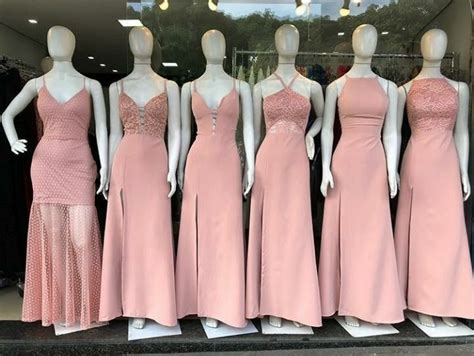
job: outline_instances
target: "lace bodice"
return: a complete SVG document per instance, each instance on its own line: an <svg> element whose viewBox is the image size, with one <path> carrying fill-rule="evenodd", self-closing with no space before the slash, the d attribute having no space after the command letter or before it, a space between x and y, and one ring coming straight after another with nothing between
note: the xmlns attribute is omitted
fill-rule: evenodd
<svg viewBox="0 0 474 356"><path fill-rule="evenodd" d="M267 133L304 133L305 131L311 108L309 99L291 89L291 86L299 74L295 75L287 86L282 79L277 73L272 73L282 82L283 88L275 93L269 95L264 98L263 108Z"/></svg>
<svg viewBox="0 0 474 356"><path fill-rule="evenodd" d="M438 129L447 130L453 130L455 124L458 108L458 94L455 88L444 78L426 78L413 80L411 87L407 95L407 110L410 126L413 131Z"/></svg>
<svg viewBox="0 0 474 356"><path fill-rule="evenodd" d="M166 128L168 116L167 86L165 81L164 92L153 97L142 107L137 105L135 101L123 91L123 83L121 80L121 90L119 98L119 107L120 117L125 134L138 134L149 135L161 138L163 138Z"/></svg>

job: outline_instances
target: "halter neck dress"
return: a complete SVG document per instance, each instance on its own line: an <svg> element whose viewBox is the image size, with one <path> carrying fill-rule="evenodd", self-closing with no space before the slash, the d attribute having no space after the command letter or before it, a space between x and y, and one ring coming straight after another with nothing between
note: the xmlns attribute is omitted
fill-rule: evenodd
<svg viewBox="0 0 474 356"><path fill-rule="evenodd" d="M372 323L397 323L404 320L403 310L405 306L399 285L390 213L386 158L381 140L381 134L389 102L386 90L380 84L377 76L354 78L346 75L346 80L338 99L338 105L342 134L332 158L331 169L334 181L334 189L328 189L324 210L319 270L321 294L322 312L325 317L331 316L337 312L343 316L352 316Z"/></svg>
<svg viewBox="0 0 474 356"><path fill-rule="evenodd" d="M252 192L251 202L247 267L247 299L246 314L249 319L259 317L274 316L316 327L321 325L320 297L319 292L310 202L309 165L305 143L305 131L311 108L310 100L290 88L299 75L298 72L287 85L275 72L274 74L282 84L282 89L264 98L263 106L266 131L266 135L258 151L256 162L255 181Z"/></svg>
<svg viewBox="0 0 474 356"><path fill-rule="evenodd" d="M168 117L167 85L165 80L162 92L148 100L144 106L139 106L125 91L121 80L119 99L119 112L124 131L124 135L118 147L113 161L105 233L100 312L100 320L107 321L120 316L151 319L164 326L174 326L177 322L176 313L174 267L174 254L171 215L171 203L168 197L170 187L167 181L168 167L168 157L164 138Z"/></svg>
<svg viewBox="0 0 474 356"><path fill-rule="evenodd" d="M411 136L403 159L401 171L401 185L396 222L395 237L399 275L403 292L408 304L408 309L434 316L474 319L474 282L463 208L463 198L459 168L459 161L453 136L458 110L458 91L443 77L418 79L413 80L407 96L407 108L408 118L411 129Z"/></svg>
<svg viewBox="0 0 474 356"><path fill-rule="evenodd" d="M60 102L51 95L43 78L43 84L38 93L37 107L43 126L43 135L34 152L31 168L31 175L34 195L30 213L22 320L29 322L41 320L43 326L62 323L67 326L77 325L84 329L98 321L101 265L101 254L100 233L95 204L95 181L97 172L88 141L88 132L91 116L91 104L90 95L85 86L85 77L82 89L65 102Z"/></svg>
<svg viewBox="0 0 474 356"><path fill-rule="evenodd" d="M191 83L192 97L192 109L198 128L197 136L188 154L186 162L176 268L177 309L179 318L192 314L204 317L210 317L234 327L245 327L247 323L245 316L244 244L242 206L241 164L235 138L239 114L239 96L234 80L232 90L221 99L217 109L210 108L200 94L196 85L197 81Z"/></svg>

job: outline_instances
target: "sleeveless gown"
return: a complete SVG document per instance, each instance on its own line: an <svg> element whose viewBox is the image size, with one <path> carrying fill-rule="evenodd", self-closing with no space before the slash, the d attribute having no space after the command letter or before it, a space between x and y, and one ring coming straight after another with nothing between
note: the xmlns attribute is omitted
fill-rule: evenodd
<svg viewBox="0 0 474 356"><path fill-rule="evenodd" d="M336 313L345 316L353 316L365 321L377 323L396 323L404 320L403 310L405 306L399 286L393 237L389 204L389 197L386 161L381 139L381 133L388 104L388 96L376 77L358 78L347 77L338 99L338 105L342 134L332 158L331 169L334 181L334 189L328 188L328 193L325 201L319 269L322 310L323 316L330 316Z"/></svg>
<svg viewBox="0 0 474 356"><path fill-rule="evenodd" d="M176 313L174 271L174 254L171 215L171 204L168 195L170 187L167 181L168 165L168 157L164 137L168 116L168 106L166 84L162 93L153 97L142 107L138 106L134 100L124 92L122 81L119 99L119 111L124 130L124 135L115 154L112 170L105 232L100 311L100 321L108 321L119 316L147 318L166 326L174 326L177 322Z"/></svg>
<svg viewBox="0 0 474 356"><path fill-rule="evenodd" d="M458 157L453 137L458 108L458 93L445 78L426 78L414 80L407 96L407 112L412 134L404 155L401 172L401 186L396 223L395 238L399 272L402 290L407 299L408 309L435 316L458 317L474 319L474 283L464 216L462 191Z"/></svg>
<svg viewBox="0 0 474 356"><path fill-rule="evenodd" d="M245 315L244 239L243 232L241 170L240 160L235 140L236 129L239 116L239 95L234 82L232 90L222 99L217 109L210 109L196 87L196 82L192 83L192 109L198 128L197 136L188 154L185 171L181 217L176 268L176 285L178 318L193 314L204 317L211 317L234 327L245 327L247 323Z"/></svg>
<svg viewBox="0 0 474 356"><path fill-rule="evenodd" d="M34 195L30 215L28 238L26 273L22 320L28 322L41 320L43 326L61 323L67 326L79 325L83 330L98 320L101 264L100 233L95 205L95 180L97 175L96 166L92 156L88 141L88 131L91 115L91 103L90 96L85 86L67 101L63 103L59 102L49 93L43 78L43 85L38 93L37 107L43 126L44 133L34 152L31 168L31 175Z"/></svg>
<svg viewBox="0 0 474 356"><path fill-rule="evenodd" d="M274 316L316 327L321 325L320 301L310 203L309 164L305 144L305 131L311 108L310 100L290 88L298 73L287 86L278 75L274 73L283 85L282 89L264 98L263 106L266 129L266 135L258 151L256 162L255 181L252 192L250 217L248 255L247 266L247 298L246 315L249 319L257 317Z"/></svg>

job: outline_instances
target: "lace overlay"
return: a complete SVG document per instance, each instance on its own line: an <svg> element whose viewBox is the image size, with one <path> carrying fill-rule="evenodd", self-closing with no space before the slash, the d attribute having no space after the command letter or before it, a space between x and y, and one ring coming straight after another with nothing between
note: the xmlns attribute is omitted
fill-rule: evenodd
<svg viewBox="0 0 474 356"><path fill-rule="evenodd" d="M412 130L421 130L425 131L438 129L443 130L454 130L458 107L458 95L456 91L445 78L427 78L425 79L414 80L407 96L407 109L410 126Z"/></svg>

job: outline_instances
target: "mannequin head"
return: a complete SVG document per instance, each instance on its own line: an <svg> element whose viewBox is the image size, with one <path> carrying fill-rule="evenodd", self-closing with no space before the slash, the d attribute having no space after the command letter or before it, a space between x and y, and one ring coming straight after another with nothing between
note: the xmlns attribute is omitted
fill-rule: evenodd
<svg viewBox="0 0 474 356"><path fill-rule="evenodd" d="M354 54L359 57L364 58L371 58L375 52L377 44L377 38L378 36L376 28L372 25L368 24L364 24L357 27L354 31L352 35L352 46Z"/></svg>
<svg viewBox="0 0 474 356"><path fill-rule="evenodd" d="M130 49L135 59L140 59L145 60L150 58L153 52L153 36L150 30L147 27L141 26L132 28L129 34L129 43Z"/></svg>
<svg viewBox="0 0 474 356"><path fill-rule="evenodd" d="M441 61L445 54L447 46L447 34L443 30L439 29L432 29L423 34L421 41L421 52L424 59L430 61Z"/></svg>
<svg viewBox="0 0 474 356"><path fill-rule="evenodd" d="M52 68L54 63L52 58L48 56L45 56L41 61L40 66L43 73L45 73L49 72Z"/></svg>
<svg viewBox="0 0 474 356"><path fill-rule="evenodd" d="M293 25L289 24L284 24L277 29L275 33L275 44L277 52L280 56L293 57L297 55L299 47L299 32L297 28Z"/></svg>
<svg viewBox="0 0 474 356"><path fill-rule="evenodd" d="M61 26L54 26L49 29L47 36L48 51L51 58L55 61L71 61L74 52L76 40L74 34L68 28Z"/></svg>
<svg viewBox="0 0 474 356"><path fill-rule="evenodd" d="M201 40L201 44L203 52L208 64L222 64L225 54L226 44L224 35L218 30L212 29L204 33Z"/></svg>

